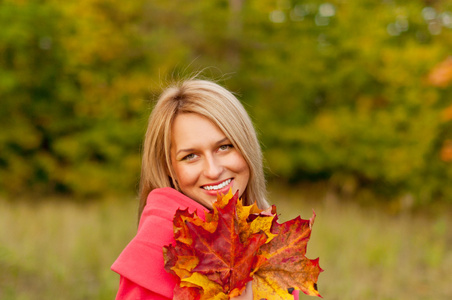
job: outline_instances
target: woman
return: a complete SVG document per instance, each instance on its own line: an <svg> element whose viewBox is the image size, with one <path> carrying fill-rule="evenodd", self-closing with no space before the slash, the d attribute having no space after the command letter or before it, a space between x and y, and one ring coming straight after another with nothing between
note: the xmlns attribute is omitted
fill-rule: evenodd
<svg viewBox="0 0 452 300"><path fill-rule="evenodd" d="M139 225L137 234L111 268L121 276L117 299L172 299L177 279L164 270L162 247L174 242L172 221L177 208L195 210L203 218L206 211L212 207L218 193L227 193L230 188L234 194L237 190L246 205L256 202L262 210L269 206L265 199L266 191L262 162L262 154L251 120L240 102L227 90L215 83L203 80L188 80L168 88L163 92L150 116L144 143L140 186ZM237 298L252 299L251 286L248 284L245 292Z"/></svg>

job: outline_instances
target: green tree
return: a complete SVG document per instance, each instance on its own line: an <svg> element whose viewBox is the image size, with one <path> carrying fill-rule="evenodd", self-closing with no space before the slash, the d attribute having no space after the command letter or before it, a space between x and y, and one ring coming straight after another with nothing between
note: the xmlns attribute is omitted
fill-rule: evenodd
<svg viewBox="0 0 452 300"><path fill-rule="evenodd" d="M327 180L340 188L346 180L397 196L409 193L420 202L427 203L435 199L447 198L451 176L450 161L440 158L451 137L450 120L440 118L450 103L450 86L438 86L429 82L428 77L434 67L449 56L452 42L452 6L447 0L427 4L423 1L397 1L243 0L158 1L146 0L123 2L108 0L57 1L9 0L0 3L0 126L7 129L0 132L0 190L7 194L59 192L77 196L99 196L108 192L133 191L139 176L139 150L152 100L166 81L207 67L206 77L221 77L221 82L237 93L254 120L259 131L269 168L269 176L292 182L304 180Z"/></svg>

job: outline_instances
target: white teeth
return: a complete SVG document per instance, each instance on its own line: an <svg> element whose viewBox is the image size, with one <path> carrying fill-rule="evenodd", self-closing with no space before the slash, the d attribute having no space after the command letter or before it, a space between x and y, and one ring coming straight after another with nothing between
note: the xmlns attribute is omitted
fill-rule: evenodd
<svg viewBox="0 0 452 300"><path fill-rule="evenodd" d="M231 179L229 179L217 185L209 186L204 186L202 187L206 190L218 190L225 187L226 186L233 180Z"/></svg>

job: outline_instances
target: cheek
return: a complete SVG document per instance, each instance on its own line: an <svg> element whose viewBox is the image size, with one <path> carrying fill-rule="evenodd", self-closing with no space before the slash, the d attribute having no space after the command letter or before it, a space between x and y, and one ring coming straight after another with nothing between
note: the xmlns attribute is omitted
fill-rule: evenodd
<svg viewBox="0 0 452 300"><path fill-rule="evenodd" d="M244 181L245 179L245 184L249 183L248 182L250 171L249 167L247 163L243 157L238 153L236 153L236 156L234 160L234 171L239 175L243 176Z"/></svg>
<svg viewBox="0 0 452 300"><path fill-rule="evenodd" d="M191 166L186 166L176 165L178 166L174 166L174 171L175 171L178 183L181 189L183 189L187 187L195 184L197 180L196 169Z"/></svg>
<svg viewBox="0 0 452 300"><path fill-rule="evenodd" d="M247 187L249 183L250 175L250 170L248 165L241 155L239 155L240 159L237 162L235 171L237 175L237 185L234 187L238 189L240 193L239 197L243 197L243 194Z"/></svg>

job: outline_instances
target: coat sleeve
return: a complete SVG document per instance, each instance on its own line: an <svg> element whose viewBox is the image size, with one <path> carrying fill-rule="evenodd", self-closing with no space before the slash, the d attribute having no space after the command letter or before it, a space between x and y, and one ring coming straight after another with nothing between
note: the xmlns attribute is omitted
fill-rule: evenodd
<svg viewBox="0 0 452 300"><path fill-rule="evenodd" d="M142 300L140 299L147 300L171 300L168 298L153 292L137 284L122 276L121 275L120 280L119 288L115 299L118 300Z"/></svg>
<svg viewBox="0 0 452 300"><path fill-rule="evenodd" d="M175 276L165 271L164 266L163 247L170 244L174 244L173 231L173 219L177 209L184 209L188 208L190 212L197 211L203 219L206 208L182 194L170 188L154 189L149 195L147 202L142 214L137 234L122 252L111 268L121 276L121 284L120 291L117 299L149 299L147 298L140 298L140 293L151 291L156 295L161 295L162 299L171 299L173 296L173 291L179 279ZM126 296L130 293L137 293L137 297L131 296ZM151 299L161 299L159 298L148 298Z"/></svg>
<svg viewBox="0 0 452 300"><path fill-rule="evenodd" d="M171 243L173 233L172 226L172 222L157 215L148 215L143 221L137 234L127 246L112 266L113 270L136 285L153 292L164 296L168 298L172 298L173 290L177 282L177 278L171 274L166 272L164 268L163 250L163 246Z"/></svg>

